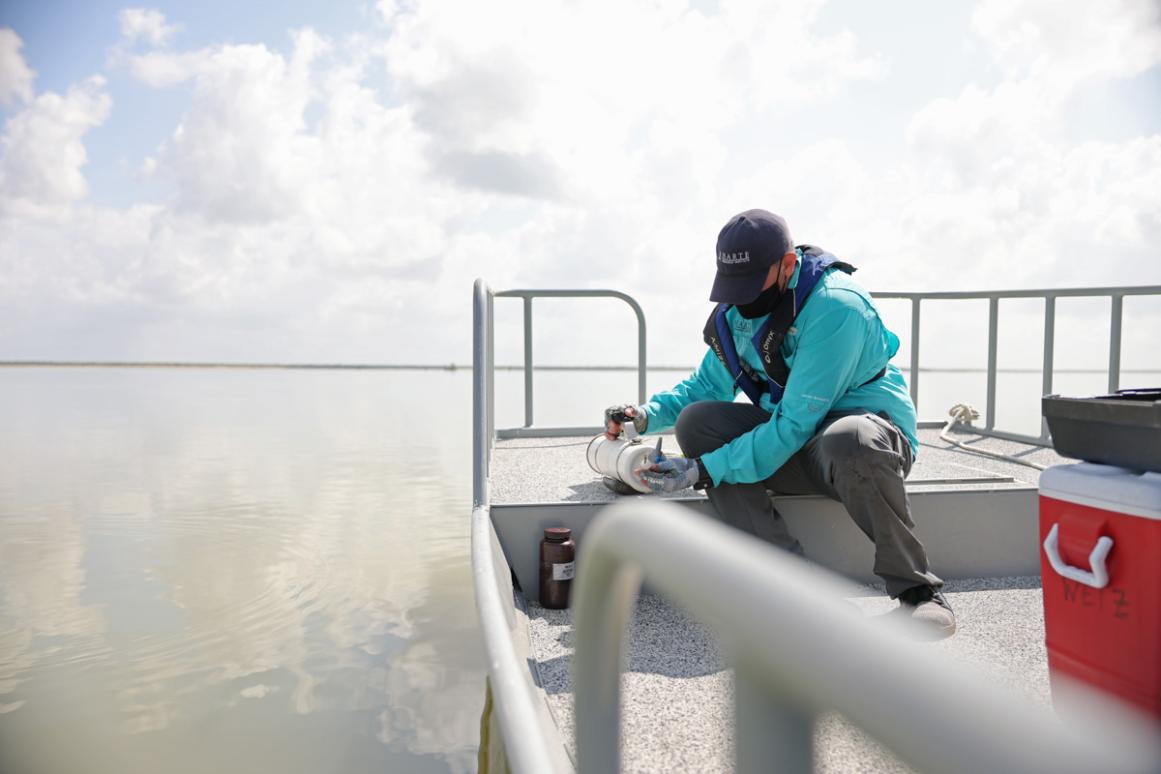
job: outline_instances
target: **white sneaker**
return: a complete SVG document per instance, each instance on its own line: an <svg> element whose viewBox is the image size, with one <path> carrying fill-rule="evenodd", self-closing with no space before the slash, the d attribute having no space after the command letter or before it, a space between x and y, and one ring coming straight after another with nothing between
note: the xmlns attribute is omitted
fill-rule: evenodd
<svg viewBox="0 0 1161 774"><path fill-rule="evenodd" d="M943 639L951 636L956 631L956 619L950 604L940 591L930 586L918 586L908 589L899 595L900 609L907 612L912 620L920 624L933 640Z"/></svg>

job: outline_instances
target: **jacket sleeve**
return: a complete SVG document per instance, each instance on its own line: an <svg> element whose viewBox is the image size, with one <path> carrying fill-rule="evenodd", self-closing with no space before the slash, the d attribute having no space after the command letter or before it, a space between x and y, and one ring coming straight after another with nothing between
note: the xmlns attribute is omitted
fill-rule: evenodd
<svg viewBox="0 0 1161 774"><path fill-rule="evenodd" d="M648 419L647 431L652 434L665 431L673 427L682 409L691 403L703 400L733 400L737 390L732 378L710 348L700 364L687 378L670 389L653 395L644 406Z"/></svg>
<svg viewBox="0 0 1161 774"><path fill-rule="evenodd" d="M768 421L701 458L715 485L725 483L748 483L766 480L811 438L833 404L851 388L866 339L868 323L861 309L841 302L832 304L807 326L803 328L783 397Z"/></svg>

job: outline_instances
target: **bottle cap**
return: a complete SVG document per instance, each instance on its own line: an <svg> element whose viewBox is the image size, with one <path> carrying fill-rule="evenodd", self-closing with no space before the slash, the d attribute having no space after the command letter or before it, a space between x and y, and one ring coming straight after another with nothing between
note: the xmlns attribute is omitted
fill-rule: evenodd
<svg viewBox="0 0 1161 774"><path fill-rule="evenodd" d="M562 527L545 528L544 533L545 539L554 542L565 542L571 538L571 529Z"/></svg>

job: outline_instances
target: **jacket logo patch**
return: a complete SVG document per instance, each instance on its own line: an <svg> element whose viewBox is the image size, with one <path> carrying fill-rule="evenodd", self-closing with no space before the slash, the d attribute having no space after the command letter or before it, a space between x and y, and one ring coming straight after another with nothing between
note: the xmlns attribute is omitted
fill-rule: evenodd
<svg viewBox="0 0 1161 774"><path fill-rule="evenodd" d="M807 410L811 413L818 413L828 406L829 402L827 398L808 394L802 396L806 404Z"/></svg>

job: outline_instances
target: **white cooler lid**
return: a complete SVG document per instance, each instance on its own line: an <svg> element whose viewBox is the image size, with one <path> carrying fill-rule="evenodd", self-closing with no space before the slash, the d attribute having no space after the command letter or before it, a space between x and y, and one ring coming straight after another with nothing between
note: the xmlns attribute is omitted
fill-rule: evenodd
<svg viewBox="0 0 1161 774"><path fill-rule="evenodd" d="M1054 466L1042 473L1039 480L1039 490L1042 495L1074 503L1145 518L1161 520L1161 473L1153 472L1142 473L1112 466L1083 462L1075 464Z"/></svg>

